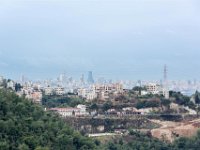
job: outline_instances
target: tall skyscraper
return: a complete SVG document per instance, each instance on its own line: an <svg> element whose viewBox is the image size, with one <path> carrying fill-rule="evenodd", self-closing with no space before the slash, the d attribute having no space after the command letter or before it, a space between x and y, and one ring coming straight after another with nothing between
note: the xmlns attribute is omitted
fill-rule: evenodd
<svg viewBox="0 0 200 150"><path fill-rule="evenodd" d="M89 71L88 74L88 80L86 81L90 84L93 84L94 82L93 75L92 71Z"/></svg>
<svg viewBox="0 0 200 150"><path fill-rule="evenodd" d="M65 75L64 74L60 74L59 79L60 82L63 82L64 80Z"/></svg>
<svg viewBox="0 0 200 150"><path fill-rule="evenodd" d="M82 74L80 79L81 83L84 83L85 82L84 75L85 74Z"/></svg>
<svg viewBox="0 0 200 150"><path fill-rule="evenodd" d="M141 87L142 85L142 84L141 80L138 80L136 86L137 86Z"/></svg>
<svg viewBox="0 0 200 150"><path fill-rule="evenodd" d="M26 80L24 75L23 74L20 78L21 83L24 83L25 81Z"/></svg>

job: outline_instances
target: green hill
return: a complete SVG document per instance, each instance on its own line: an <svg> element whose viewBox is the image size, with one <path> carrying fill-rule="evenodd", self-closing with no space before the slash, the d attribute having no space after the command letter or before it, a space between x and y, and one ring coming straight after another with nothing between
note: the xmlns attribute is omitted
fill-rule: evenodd
<svg viewBox="0 0 200 150"><path fill-rule="evenodd" d="M200 146L200 132L197 133L197 135L191 138L178 138L175 142L170 144L165 142L160 141L154 138L150 135L146 135L138 132L130 132L130 135L122 137L119 139L110 140L106 143L102 144L97 140L93 141L92 139L84 137L77 132L72 129L61 119L55 114L49 112L45 112L41 106L35 104L30 101L23 98L18 97L14 92L8 90L2 89L0 92L0 150L96 150L135 150L189 150L187 149L195 150L199 150Z"/></svg>
<svg viewBox="0 0 200 150"><path fill-rule="evenodd" d="M95 143L90 139L82 136L77 132L73 130L56 115L49 112L43 111L43 108L23 98L18 97L15 93L4 89L0 90L0 150L46 150L50 149L55 150L76 150L95 149Z"/></svg>

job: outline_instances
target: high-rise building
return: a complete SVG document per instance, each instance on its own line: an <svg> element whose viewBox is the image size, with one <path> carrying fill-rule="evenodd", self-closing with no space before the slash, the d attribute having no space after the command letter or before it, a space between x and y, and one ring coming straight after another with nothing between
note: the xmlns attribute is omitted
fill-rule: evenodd
<svg viewBox="0 0 200 150"><path fill-rule="evenodd" d="M73 82L73 78L71 77L68 79L70 84L71 83Z"/></svg>
<svg viewBox="0 0 200 150"><path fill-rule="evenodd" d="M140 79L139 81L138 79L137 83L136 87L137 86L141 87L142 85L142 83Z"/></svg>
<svg viewBox="0 0 200 150"><path fill-rule="evenodd" d="M88 74L88 78L87 82L90 84L93 84L94 82L92 71L89 71Z"/></svg>
<svg viewBox="0 0 200 150"><path fill-rule="evenodd" d="M23 83L28 82L28 78L23 75L20 77L20 82Z"/></svg>
<svg viewBox="0 0 200 150"><path fill-rule="evenodd" d="M82 74L80 79L81 83L84 83L85 82L84 75L85 74Z"/></svg>
<svg viewBox="0 0 200 150"><path fill-rule="evenodd" d="M65 74L60 74L59 79L60 82L63 82L65 77Z"/></svg>

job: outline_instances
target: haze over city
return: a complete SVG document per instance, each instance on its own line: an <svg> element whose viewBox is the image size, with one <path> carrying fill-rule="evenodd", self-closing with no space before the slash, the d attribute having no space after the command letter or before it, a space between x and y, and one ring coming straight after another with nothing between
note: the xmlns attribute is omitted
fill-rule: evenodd
<svg viewBox="0 0 200 150"><path fill-rule="evenodd" d="M14 79L18 78L23 74L33 79L55 77L60 73L65 72L72 76L79 76L87 71L92 70L96 76L101 76L114 79L162 79L163 75L163 67L165 63L169 67L169 79L199 79L199 72L200 62L199 58L200 54L199 48L200 20L199 0L150 0L119 0L115 1L111 0L96 0L92 1L88 0L61 0L41 1L9 0L0 2L0 62L1 74Z"/></svg>
<svg viewBox="0 0 200 150"><path fill-rule="evenodd" d="M137 150L200 150L200 57L200 0L0 0L0 150Z"/></svg>

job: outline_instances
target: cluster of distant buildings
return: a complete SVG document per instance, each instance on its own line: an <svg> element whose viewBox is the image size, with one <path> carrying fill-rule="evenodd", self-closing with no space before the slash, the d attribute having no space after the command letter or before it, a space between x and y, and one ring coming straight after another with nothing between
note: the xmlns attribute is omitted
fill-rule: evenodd
<svg viewBox="0 0 200 150"><path fill-rule="evenodd" d="M9 89L15 90L15 82L11 80L7 80L2 77L4 76L0 76L0 88L4 88L5 87Z"/></svg>
<svg viewBox="0 0 200 150"><path fill-rule="evenodd" d="M109 99L112 96L117 96L123 94L124 90L123 92L123 85L119 83L113 83L111 84L95 84L88 88L79 88L77 92L78 92L78 96L79 96L86 99L87 100L92 100L96 99L104 101Z"/></svg>
<svg viewBox="0 0 200 150"><path fill-rule="evenodd" d="M141 95L152 94L161 94L165 96L165 98L169 98L169 90L179 91L185 94L190 95L200 88L200 82L196 80L180 81L168 81L167 86L165 85L164 81L140 81L142 80L134 81L119 81L105 80L102 76L94 81L93 74L90 70L88 73L87 79L86 81L84 75L81 75L80 79L76 80L68 76L64 73L60 74L59 78L40 81L33 81L35 82L29 80L23 76L21 77L20 81L15 82L12 80L6 80L0 75L0 88L5 86L16 91L16 83L21 83L19 84L23 87L19 90L17 90L17 95L25 95L26 98L33 99L33 102L40 103L43 95L56 95L60 96L65 95L69 93L72 93L89 101L96 99L104 101L108 100L111 97L115 97L121 95L123 95L125 90L129 90L136 86L142 87L146 87L146 90L141 90Z"/></svg>
<svg viewBox="0 0 200 150"><path fill-rule="evenodd" d="M80 79L81 80L75 80L71 77L67 77L67 75L66 74L62 74L55 80L49 80L34 82L26 80L25 81L26 77L22 77L20 83L22 85L22 89L16 93L19 95L24 95L28 98L33 100L34 102L39 103L41 102L42 98L42 96L46 95L47 96L53 96L51 95L60 96L67 95L70 93L78 96L87 100L92 100L97 99L104 100L108 100L111 95L117 96L118 94L122 94L123 92L123 86L122 84L117 82L115 83L109 81L109 82L104 81L102 78L97 81L99 82L95 82L93 78L92 71L88 72L88 78L86 82L83 74Z"/></svg>
<svg viewBox="0 0 200 150"><path fill-rule="evenodd" d="M86 105L77 105L76 107L72 108L73 107L57 108L50 108L49 110L54 112L58 114L62 117L80 117L95 116L100 117L107 116L111 116L122 117L136 115L145 115L152 114L156 112L161 111L161 108L157 107L153 108L153 107L148 108L144 108L138 109L134 107L125 107L119 110L113 108L108 110L103 113L105 114L98 114L96 110L93 110L91 113L91 109L89 112ZM178 113L182 108L182 110L184 109L186 110L188 114L192 115L196 115L197 114L196 111L184 106L181 106L177 104L173 103L170 104L170 109L172 109Z"/></svg>
<svg viewBox="0 0 200 150"><path fill-rule="evenodd" d="M58 114L62 117L80 117L91 116L97 115L102 116L99 114L97 114L96 110L92 111L94 112L89 112L86 105L77 105L77 107L73 108L72 107L58 108L50 108L49 110L54 112ZM121 110L120 111L115 109L110 109L106 111L104 115L116 116L120 117L125 116L127 116L139 114L147 114L155 110L157 108L150 108L138 109L134 107L126 107Z"/></svg>
<svg viewBox="0 0 200 150"><path fill-rule="evenodd" d="M141 91L141 95L151 94L156 95L154 94L161 95L165 95L163 96L167 99L169 99L169 92L168 87L163 86L155 83L150 83L146 85L145 86L146 90Z"/></svg>
<svg viewBox="0 0 200 150"><path fill-rule="evenodd" d="M154 95L164 95L166 99L169 99L169 90L174 90L176 91L182 89L187 90L187 88L196 89L200 89L200 83L197 81L178 81L176 82L168 81L167 85L164 83L157 81L153 82L145 81L140 81L132 82L122 81L116 82L110 81L106 81L102 78L95 82L93 78L92 72L89 72L87 81L84 80L84 75L81 76L80 80L75 80L71 77L67 77L66 74L62 74L55 80L49 80L39 81L35 82L26 80L23 77L21 81L14 82L16 81L4 79L3 76L0 76L0 89L5 87L16 91L17 95L21 96L25 96L27 99L31 99L34 103L41 103L43 96L66 96L72 94L82 98L88 101L98 100L103 102L109 100L113 99L121 95L125 95L128 90L136 86L139 87L145 87L140 92L141 95L153 94ZM50 110L56 112L64 117L71 116L86 116L91 115L87 110L87 106L83 105L79 105L74 108L69 107L67 108L51 108ZM145 114L156 110L152 110L156 108L147 108L138 110L134 108L129 107L121 109L123 110L119 112L117 110L113 109L108 110L107 113L110 114L124 115L133 114ZM180 109L179 105L173 103L169 106L174 109ZM192 110L187 107L182 106L191 114L195 114L196 112ZM131 88L126 87L131 86Z"/></svg>

